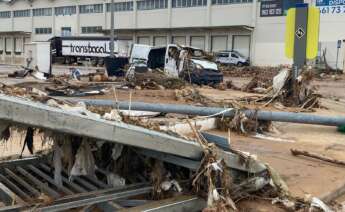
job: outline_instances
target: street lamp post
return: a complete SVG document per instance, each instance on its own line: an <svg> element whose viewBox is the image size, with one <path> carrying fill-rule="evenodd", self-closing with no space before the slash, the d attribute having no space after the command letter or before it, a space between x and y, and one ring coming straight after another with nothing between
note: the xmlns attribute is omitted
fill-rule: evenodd
<svg viewBox="0 0 345 212"><path fill-rule="evenodd" d="M111 3L110 8L111 12L110 29L110 57L113 58L114 58L114 0L111 0Z"/></svg>

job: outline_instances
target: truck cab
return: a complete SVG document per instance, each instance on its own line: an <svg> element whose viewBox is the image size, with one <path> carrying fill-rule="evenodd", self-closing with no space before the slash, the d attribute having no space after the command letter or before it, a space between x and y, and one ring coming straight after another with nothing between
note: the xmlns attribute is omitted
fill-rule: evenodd
<svg viewBox="0 0 345 212"><path fill-rule="evenodd" d="M218 63L226 65L247 66L249 66L250 63L248 58L244 56L240 53L236 51L223 51L215 54L216 59L214 60Z"/></svg>

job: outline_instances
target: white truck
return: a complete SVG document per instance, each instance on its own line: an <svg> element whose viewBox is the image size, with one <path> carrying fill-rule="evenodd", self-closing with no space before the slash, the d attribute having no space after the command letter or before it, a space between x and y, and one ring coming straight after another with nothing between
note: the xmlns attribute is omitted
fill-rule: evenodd
<svg viewBox="0 0 345 212"><path fill-rule="evenodd" d="M54 37L50 39L52 52L52 58L53 62L60 61L66 64L71 64L77 62L81 60L90 60L93 65L104 65L104 58L110 56L110 46L109 48L110 41L109 37L102 36L98 37L94 36L86 37L88 36L77 36L75 37ZM129 55L132 43L132 40L115 40L114 45L114 52L117 57L129 57Z"/></svg>
<svg viewBox="0 0 345 212"><path fill-rule="evenodd" d="M216 59L214 60L218 63L226 65L247 66L251 65L250 64L249 59L238 52L236 51L223 51L215 54Z"/></svg>
<svg viewBox="0 0 345 212"><path fill-rule="evenodd" d="M223 81L223 74L218 69L217 64L207 59L204 51L193 47L181 46L174 44L170 44L164 47L155 47L147 45L138 44L134 44L132 48L129 62L131 67L127 73L127 77L131 77L135 72L137 70L161 68L169 77L179 77L196 84L215 84Z"/></svg>

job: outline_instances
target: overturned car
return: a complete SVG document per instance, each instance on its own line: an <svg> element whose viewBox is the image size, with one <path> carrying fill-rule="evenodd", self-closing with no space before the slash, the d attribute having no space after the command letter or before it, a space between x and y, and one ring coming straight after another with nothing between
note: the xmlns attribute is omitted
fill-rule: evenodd
<svg viewBox="0 0 345 212"><path fill-rule="evenodd" d="M139 44L135 44L132 49L130 59L129 61L131 65L127 73L127 78L133 77L136 72L141 73L155 69L159 69L163 70L165 74L171 77L178 77L195 84L217 84L223 81L223 73L218 69L217 64L209 60L208 57L203 50L197 48L181 46L174 44L170 44L165 47L155 47Z"/></svg>

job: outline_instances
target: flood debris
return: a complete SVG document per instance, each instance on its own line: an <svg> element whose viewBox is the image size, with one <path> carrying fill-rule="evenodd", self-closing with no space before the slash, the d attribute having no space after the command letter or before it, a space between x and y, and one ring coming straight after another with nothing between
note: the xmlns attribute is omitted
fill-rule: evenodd
<svg viewBox="0 0 345 212"><path fill-rule="evenodd" d="M78 81L70 81L63 78L54 78L50 81L54 81L53 85L45 87L45 89L50 96L70 96L74 97L97 95L105 94L109 88L108 86L104 85L94 85L90 84L78 83Z"/></svg>
<svg viewBox="0 0 345 212"><path fill-rule="evenodd" d="M244 134L244 135L261 133L269 132L271 129L271 121L268 121L258 120L255 113L251 116L248 116L243 112L240 110L236 110L235 114L233 118L226 118L222 117L217 119L217 128L221 130L226 131L229 129L240 134Z"/></svg>
<svg viewBox="0 0 345 212"><path fill-rule="evenodd" d="M188 194L196 195L204 202L203 211L240 211L238 202L258 198L272 200L272 203L291 211L319 209L326 211L333 209L316 197L306 200L293 197L283 179L270 165L261 163L253 154L239 151L232 146L230 140L205 134L197 123L198 119L217 119L218 127L226 131L254 135L270 131L272 121L281 121L338 126L345 123L342 117L320 117L307 114L286 113L239 108L201 107L177 105L151 104L136 102L125 103L117 101L103 102L87 99L82 102L68 102L50 97L48 94L38 89L21 89L3 86L3 93L20 97L0 95L0 128L1 140L8 141L12 135L11 130L16 129L23 132L25 136L23 148L27 148L35 155L33 141L38 133L43 134L42 142L50 143L52 147L51 152L44 154L46 164L38 166L45 172L37 172L36 166L14 167L22 175L30 170L28 177L37 183L34 179L39 175L43 185L42 195L34 196L35 201L28 201L24 197L25 205L15 202L15 207L38 208L51 211L56 207L64 210L89 205L96 208L101 203L124 207L119 203L136 200L147 203L149 201L162 201ZM185 124L180 128L188 128L189 134L171 130L174 126L163 129L159 123L151 121L152 117L166 118L165 113L181 113L186 115L180 118ZM176 98L204 105L214 103L199 93L196 88L183 85L175 90ZM167 78L156 77L162 72L157 71L158 75L152 76L158 80L148 80L144 73L141 82L136 72L132 79L134 88L140 85L140 89L159 89L160 85L165 83ZM286 71L272 82L275 86L271 89L282 95L288 75ZM60 85L63 92L67 90L64 86L87 88L70 82L61 81ZM71 188L78 190L80 196L86 202L79 202L69 193ZM176 84L181 83L180 79L176 78ZM172 87L162 85L164 89ZM3 174L0 170L0 181ZM52 184L56 191L51 188Z"/></svg>
<svg viewBox="0 0 345 212"><path fill-rule="evenodd" d="M259 80L263 82L266 80L271 81L274 76L283 68L285 68L283 66L273 67L264 67L250 66L246 66L240 67L236 66L220 65L219 68L224 74L225 76L242 77L256 77L262 80Z"/></svg>
<svg viewBox="0 0 345 212"><path fill-rule="evenodd" d="M316 88L310 84L313 77L312 70L308 69L304 69L301 74L296 80L296 83L293 82L292 73L290 69L285 68L280 70L278 74L274 76L271 80L260 81L258 77L256 76L246 85L241 89L248 92L266 93L266 96L254 101L259 102L263 102L267 105L273 102L277 102L281 103L284 107L299 107L307 110L320 107L319 98L321 95L316 92Z"/></svg>
<svg viewBox="0 0 345 212"><path fill-rule="evenodd" d="M156 90L173 89L179 89L183 88L186 84L186 82L181 79L173 77L170 77L162 72L163 71L159 69L155 69L153 70L148 70L145 72L133 71L132 73L128 73L126 77L127 81L126 85L132 88L139 89L139 90L146 89Z"/></svg>
<svg viewBox="0 0 345 212"><path fill-rule="evenodd" d="M290 149L292 155L297 156L303 156L316 159L327 162L338 165L345 166L345 161L343 161L335 159L325 156L323 156L319 154L306 151L295 149Z"/></svg>
<svg viewBox="0 0 345 212"><path fill-rule="evenodd" d="M119 186L123 187L143 180L151 183L153 187L152 193L145 198L158 200L180 195L184 192L198 194L203 197L207 203L207 210L236 210L236 200L246 197L250 197L250 193L257 192L264 188L269 189L269 181L264 179L270 179L270 174L260 162L233 149L226 150L220 149L217 145L206 140L196 127L190 124L193 134L193 139L187 140L174 136L124 123L118 118L105 120L99 116L76 112L79 110L65 110L60 108L67 108L71 106L57 108L26 100L10 97L0 96L0 105L10 110L15 109L16 113L3 111L0 120L10 122L13 126L19 124L27 127L27 137L32 137L34 128L46 133L46 137L53 141L53 160L51 164L54 168L54 181L62 190L64 183L66 167L70 167L67 173L71 182L78 181L76 177L82 176L105 181L110 186ZM175 159L161 160L160 152ZM147 153L141 154L143 147L157 153L153 154ZM34 116L34 114L45 113L49 111L49 118L44 116ZM190 163L196 163L195 169L185 168ZM50 204L45 201L44 205L55 205L56 196ZM16 107L7 107L6 104L12 105ZM26 114L26 110L30 110L30 114ZM180 159L187 162L179 163ZM95 186L84 184L91 188ZM66 143L71 144L66 148ZM103 128L107 125L111 128Z"/></svg>

